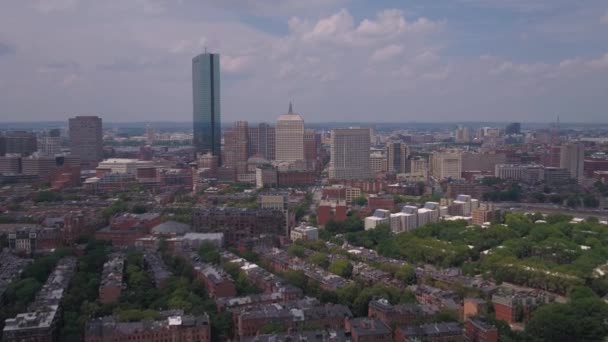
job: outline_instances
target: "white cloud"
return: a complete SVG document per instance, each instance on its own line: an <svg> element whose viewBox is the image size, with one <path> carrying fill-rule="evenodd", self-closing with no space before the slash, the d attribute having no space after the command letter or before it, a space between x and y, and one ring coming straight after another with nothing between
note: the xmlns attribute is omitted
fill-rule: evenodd
<svg viewBox="0 0 608 342"><path fill-rule="evenodd" d="M252 62L251 57L247 56L238 56L223 55L221 58L221 67L222 71L229 73L241 73L247 71L248 68L252 66Z"/></svg>
<svg viewBox="0 0 608 342"><path fill-rule="evenodd" d="M568 56L566 51L556 51L567 57L555 62L547 62L541 58L523 63L509 56L483 56L477 59L463 54L453 33L460 28L451 27L451 21L437 20L411 15L405 10L387 9L361 17L350 12L346 0L279 1L275 0L224 0L216 6L208 5L219 0L176 2L164 0L124 0L56 2L45 4L46 15L31 19L33 2L23 3L19 0L12 0L8 11L0 11L0 32L4 32L2 39L15 45L11 53L15 58L1 58L0 71L4 85L0 100L4 108L18 114L42 113L49 118L64 118L67 113L90 112L91 108L108 120L158 120L170 117L179 120L191 120L191 58L205 47L221 54L223 119L227 122L242 119L273 121L288 99L294 99L307 121L349 120L354 121L473 119L483 116L491 120L504 118L505 112L520 113L520 119L528 119L539 113L578 113L580 108L607 108L608 99L601 95L608 73L608 53L593 57ZM242 3L247 15L275 16L272 29L259 23L249 24L240 19L242 12L233 12ZM25 94L41 94L34 103ZM472 39L487 39L482 33L476 32ZM528 41L532 43L539 37L531 33ZM274 25L282 25L286 31L274 30ZM588 56L589 51L580 51L581 55ZM593 20L597 27L597 11Z"/></svg>
<svg viewBox="0 0 608 342"><path fill-rule="evenodd" d="M378 49L373 53L371 57L372 61L374 61L379 62L388 60L393 58L399 55L403 52L404 48L402 45L401 45L392 44L385 47Z"/></svg>

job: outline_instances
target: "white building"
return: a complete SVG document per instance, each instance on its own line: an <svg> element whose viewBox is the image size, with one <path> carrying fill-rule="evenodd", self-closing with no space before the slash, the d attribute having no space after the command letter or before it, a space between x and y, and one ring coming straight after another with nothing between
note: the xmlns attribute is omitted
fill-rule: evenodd
<svg viewBox="0 0 608 342"><path fill-rule="evenodd" d="M440 180L449 178L454 180L461 179L462 175L462 160L460 151L443 151L433 153L431 160L431 173L433 177Z"/></svg>
<svg viewBox="0 0 608 342"><path fill-rule="evenodd" d="M305 131L303 118L298 114L293 112L292 104L290 103L289 108L289 112L278 117L276 129L275 152L277 161L291 163L297 161L302 161L305 159L304 152L304 133Z"/></svg>
<svg viewBox="0 0 608 342"><path fill-rule="evenodd" d="M121 158L112 158L103 161L99 163L97 169L109 169L113 173L117 173L130 174L134 175L137 173L137 169L141 167L151 167L155 165L155 163L150 161L143 161L135 159Z"/></svg>
<svg viewBox="0 0 608 342"><path fill-rule="evenodd" d="M300 226L291 230L290 237L292 241L300 240L309 241L313 241L318 239L318 228L310 226Z"/></svg>
<svg viewBox="0 0 608 342"><path fill-rule="evenodd" d="M365 230L375 229L378 225L383 224L390 224L390 212L389 210L381 209L376 209L373 216L367 217L365 218L364 223Z"/></svg>

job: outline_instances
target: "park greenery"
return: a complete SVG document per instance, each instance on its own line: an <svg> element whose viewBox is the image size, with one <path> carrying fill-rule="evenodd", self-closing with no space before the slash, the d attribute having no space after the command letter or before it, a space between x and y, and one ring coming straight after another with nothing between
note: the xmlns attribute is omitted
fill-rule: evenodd
<svg viewBox="0 0 608 342"><path fill-rule="evenodd" d="M384 256L402 259L414 264L427 263L442 267L461 267L466 274L481 274L498 282L505 281L564 294L581 285L588 285L603 297L608 291L608 279L595 269L605 264L608 259L608 227L592 219L579 223L570 223L571 217L560 214L549 215L542 221L543 216L539 214L531 215L511 213L506 215L505 223L496 223L487 228L467 224L465 221L445 221L426 225L410 232L393 235L387 225L381 225L372 230L347 233L345 237L350 243L374 249Z"/></svg>

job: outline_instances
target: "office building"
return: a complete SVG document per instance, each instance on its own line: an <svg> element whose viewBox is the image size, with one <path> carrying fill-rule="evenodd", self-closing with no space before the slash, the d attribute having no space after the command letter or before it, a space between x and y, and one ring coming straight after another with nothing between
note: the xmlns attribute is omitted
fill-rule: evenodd
<svg viewBox="0 0 608 342"><path fill-rule="evenodd" d="M560 167L569 171L570 177L576 179L580 181L584 178L584 145L579 142L571 142L561 146Z"/></svg>
<svg viewBox="0 0 608 342"><path fill-rule="evenodd" d="M387 161L388 171L396 173L404 173L408 172L408 151L407 147L404 143L396 142L392 142L387 144Z"/></svg>
<svg viewBox="0 0 608 342"><path fill-rule="evenodd" d="M387 160L386 155L379 151L375 151L370 153L370 171L374 174L384 172L388 171L387 170Z"/></svg>
<svg viewBox="0 0 608 342"><path fill-rule="evenodd" d="M90 165L95 164L103 158L103 144L102 123L102 119L96 116L77 116L77 117L69 119L69 133L71 154L79 157L82 163Z"/></svg>
<svg viewBox="0 0 608 342"><path fill-rule="evenodd" d="M304 153L304 119L298 114L293 112L292 104L290 102L288 113L279 116L277 121L276 132L276 143L275 152L277 161L292 163L296 161L301 161L305 160Z"/></svg>
<svg viewBox="0 0 608 342"><path fill-rule="evenodd" d="M353 128L349 129L333 129L331 133L331 140L329 174L329 179L343 179L347 180L354 179L367 179L371 177L370 164L369 160L370 156L370 132L368 128Z"/></svg>
<svg viewBox="0 0 608 342"><path fill-rule="evenodd" d="M220 55L206 52L193 58L192 63L193 114L193 144L197 153L210 153L221 158L221 122L220 97ZM219 164L223 163L220 158Z"/></svg>
<svg viewBox="0 0 608 342"><path fill-rule="evenodd" d="M30 156L21 160L22 173L26 175L37 176L41 180L46 181L50 180L51 175L53 171L57 168L56 159L53 157L36 156L38 157Z"/></svg>
<svg viewBox="0 0 608 342"><path fill-rule="evenodd" d="M237 177L239 175L247 173L248 149L249 151L248 142L248 125L247 121L238 121L233 124L232 129L225 132L224 135L224 145L223 166L236 169Z"/></svg>
<svg viewBox="0 0 608 342"><path fill-rule="evenodd" d="M36 136L33 132L21 131L10 131L1 136L0 137L0 155L9 154L17 154L21 155L26 156L31 154L37 150L37 141Z"/></svg>
<svg viewBox="0 0 608 342"><path fill-rule="evenodd" d="M462 164L461 153L458 151L442 151L433 153L431 157L431 172L432 176L439 180L448 179L456 180L461 178L462 168Z"/></svg>
<svg viewBox="0 0 608 342"><path fill-rule="evenodd" d="M21 173L21 157L17 155L11 155L9 156L0 156L0 175L13 175Z"/></svg>
<svg viewBox="0 0 608 342"><path fill-rule="evenodd" d="M248 129L249 149L249 156L260 155L266 159L271 161L276 159L276 155L275 151L276 145L276 128L266 123L261 123L254 127L250 125Z"/></svg>
<svg viewBox="0 0 608 342"><path fill-rule="evenodd" d="M41 136L38 140L37 148L38 146L38 152L44 155L49 156L54 156L61 153L61 138L59 129L52 129Z"/></svg>
<svg viewBox="0 0 608 342"><path fill-rule="evenodd" d="M306 129L304 133L304 159L306 163L306 170L315 170L317 165L318 149L320 145L320 135L317 135L314 130L310 129Z"/></svg>

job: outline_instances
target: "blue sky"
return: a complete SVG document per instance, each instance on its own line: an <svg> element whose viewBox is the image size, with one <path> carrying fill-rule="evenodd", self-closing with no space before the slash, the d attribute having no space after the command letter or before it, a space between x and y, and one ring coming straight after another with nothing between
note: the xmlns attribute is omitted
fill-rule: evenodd
<svg viewBox="0 0 608 342"><path fill-rule="evenodd" d="M306 121L458 121L489 120L552 121L559 115L564 122L608 122L608 3L604 0L401 0L3 0L0 15L0 121L64 120L72 115L95 114L109 121L191 121L191 58L205 47L222 55L222 120L274 121L292 99Z"/></svg>

